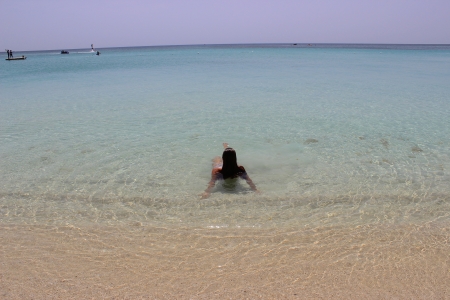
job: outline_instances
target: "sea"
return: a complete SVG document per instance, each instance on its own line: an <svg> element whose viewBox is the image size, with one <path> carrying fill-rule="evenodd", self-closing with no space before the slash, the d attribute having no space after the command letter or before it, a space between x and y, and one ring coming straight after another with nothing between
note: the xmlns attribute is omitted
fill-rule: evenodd
<svg viewBox="0 0 450 300"><path fill-rule="evenodd" d="M0 225L5 228L39 228L40 235L75 228L88 233L95 229L96 241L110 235L110 244L126 236L132 245L147 233L156 231L153 242L180 258L188 246L198 249L218 250L223 244L206 239L239 237L240 241L229 248L228 263L239 256L243 262L255 248L265 253L278 252L280 268L295 248L324 254L309 261L310 266L331 267L354 254L353 267L361 262L361 256L375 271L378 264L395 267L417 244L410 246L412 239L420 244L430 256L414 256L408 266L423 264L422 273L429 274L429 262L436 263L433 275L447 281L450 273L448 257L436 255L450 250L450 45L306 44L252 44L248 45L203 45L101 48L99 55L86 49L67 49L69 54L60 54L61 50L47 51L14 52L15 56L27 56L23 61L0 61ZM222 155L224 142L236 150L239 165L244 166L260 193L253 192L244 180L230 185L219 181L207 199L200 198L211 177L212 158ZM247 265L265 272L264 261L247 260ZM392 262L388 246L406 250ZM414 276L412 281L423 287L425 283ZM245 244L248 251L243 254L238 248ZM435 296L441 295L434 281Z"/></svg>

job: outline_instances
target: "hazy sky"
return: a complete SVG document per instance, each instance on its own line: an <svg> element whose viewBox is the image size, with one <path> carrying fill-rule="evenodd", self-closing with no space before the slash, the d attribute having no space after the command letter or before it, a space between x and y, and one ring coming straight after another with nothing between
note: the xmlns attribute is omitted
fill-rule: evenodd
<svg viewBox="0 0 450 300"><path fill-rule="evenodd" d="M108 47L195 44L274 43L431 43L450 44L450 0L266 0L184 0L131 0L125 1L111 0L0 0L0 49L29 50L88 48L92 42L97 48Z"/></svg>

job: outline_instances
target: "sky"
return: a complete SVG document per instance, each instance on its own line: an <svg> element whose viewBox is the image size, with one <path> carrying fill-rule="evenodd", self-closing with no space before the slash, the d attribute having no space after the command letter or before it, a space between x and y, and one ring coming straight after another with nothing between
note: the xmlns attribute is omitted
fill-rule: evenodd
<svg viewBox="0 0 450 300"><path fill-rule="evenodd" d="M377 43L400 44L450 44L450 0L267 0L129 0L125 1L117 0L0 0L0 49L12 49L16 51L72 49L87 48L93 43L96 48L138 46L212 44L281 43Z"/></svg>

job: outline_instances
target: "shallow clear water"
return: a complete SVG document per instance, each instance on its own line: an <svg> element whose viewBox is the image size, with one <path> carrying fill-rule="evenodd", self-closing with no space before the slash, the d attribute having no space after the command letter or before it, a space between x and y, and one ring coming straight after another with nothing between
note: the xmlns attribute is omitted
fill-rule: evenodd
<svg viewBox="0 0 450 300"><path fill-rule="evenodd" d="M69 55L61 55L56 51L25 53L26 61L0 61L0 222L19 224L145 224L169 227L296 228L327 226L356 226L370 224L423 224L429 222L450 221L450 193L450 46L320 45L238 45L234 46L190 46L101 49L100 57L80 50L71 50ZM236 149L238 158L262 193L255 195L243 181L231 190L218 184L209 199L201 200L199 196L209 181L212 157L221 155L223 141Z"/></svg>

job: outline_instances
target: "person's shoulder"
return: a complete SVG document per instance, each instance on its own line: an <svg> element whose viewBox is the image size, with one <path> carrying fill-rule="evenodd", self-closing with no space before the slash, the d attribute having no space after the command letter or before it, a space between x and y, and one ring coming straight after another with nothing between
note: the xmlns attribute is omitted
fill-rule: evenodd
<svg viewBox="0 0 450 300"><path fill-rule="evenodd" d="M221 173L222 168L213 168L212 170L212 174L216 174Z"/></svg>
<svg viewBox="0 0 450 300"><path fill-rule="evenodd" d="M214 179L217 180L223 179L223 176L221 170L222 172L222 168L214 168L212 171L212 178L216 178Z"/></svg>
<svg viewBox="0 0 450 300"><path fill-rule="evenodd" d="M238 176L241 178L246 180L248 176L244 167L242 166L240 166L238 167L240 171L239 170Z"/></svg>
<svg viewBox="0 0 450 300"><path fill-rule="evenodd" d="M213 168L212 173L211 173L213 177L215 177L217 179L222 179L223 177L222 172L222 168Z"/></svg>

